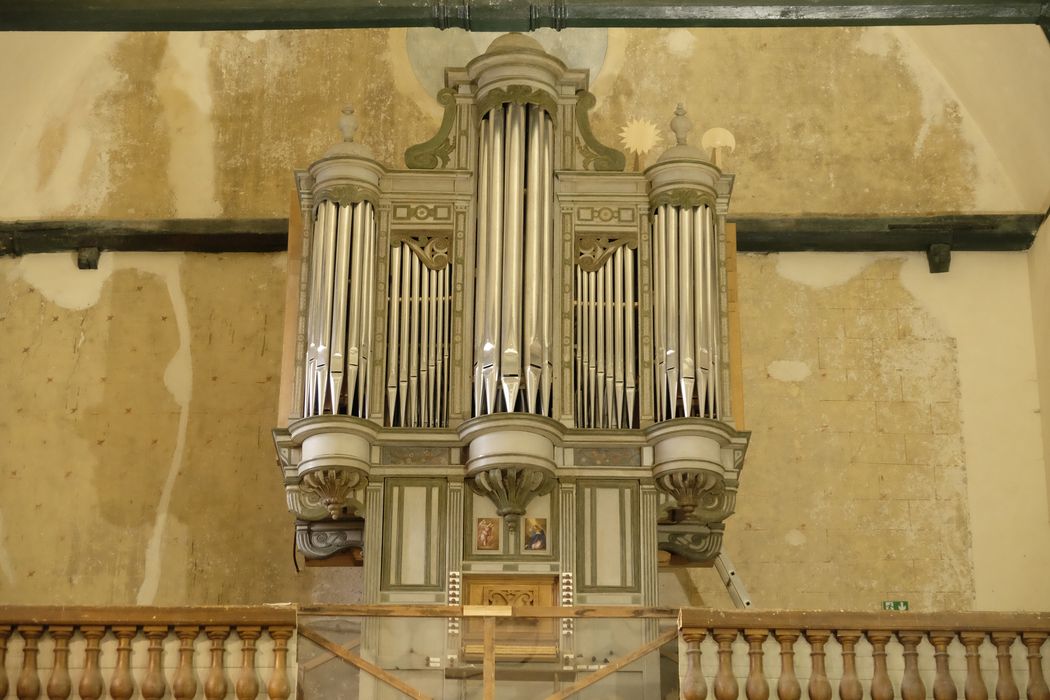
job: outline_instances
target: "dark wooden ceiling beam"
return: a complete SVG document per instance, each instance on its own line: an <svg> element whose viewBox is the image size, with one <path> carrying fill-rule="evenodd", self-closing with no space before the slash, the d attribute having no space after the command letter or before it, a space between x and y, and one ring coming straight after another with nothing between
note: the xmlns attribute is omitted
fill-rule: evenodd
<svg viewBox="0 0 1050 700"><path fill-rule="evenodd" d="M703 0L552 0L278 0L98 0L88 3L78 0L37 0L0 3L0 30L74 30L97 31L218 30L391 27L457 27L479 31L525 31L542 27L651 27L658 26L761 27L1028 23L1050 28L1050 5L1043 2L997 0L899 0L895 2L856 1L758 2Z"/></svg>
<svg viewBox="0 0 1050 700"><path fill-rule="evenodd" d="M867 217L803 216L729 217L737 226L738 249L747 252L829 251L844 252L871 251L928 251L933 244L947 244L953 251L988 251L1027 250L1047 215L1043 214L968 215ZM26 254L65 251L178 251L211 253L234 252L257 253L284 251L287 245L287 218L265 219L189 219L134 221L93 220L0 222L0 255L18 256Z"/></svg>

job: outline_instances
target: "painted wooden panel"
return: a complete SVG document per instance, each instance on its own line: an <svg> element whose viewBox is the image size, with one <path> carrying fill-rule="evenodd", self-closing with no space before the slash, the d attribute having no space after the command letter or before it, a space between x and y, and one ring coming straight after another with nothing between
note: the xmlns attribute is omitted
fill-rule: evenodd
<svg viewBox="0 0 1050 700"><path fill-rule="evenodd" d="M578 545L578 586L580 591L637 591L639 586L639 487L637 482L582 480L577 483L578 495L577 541Z"/></svg>
<svg viewBox="0 0 1050 700"><path fill-rule="evenodd" d="M416 590L443 589L445 581L445 555L443 514L446 507L446 481L433 479L392 479L387 481L384 526L384 559L383 590L411 589Z"/></svg>

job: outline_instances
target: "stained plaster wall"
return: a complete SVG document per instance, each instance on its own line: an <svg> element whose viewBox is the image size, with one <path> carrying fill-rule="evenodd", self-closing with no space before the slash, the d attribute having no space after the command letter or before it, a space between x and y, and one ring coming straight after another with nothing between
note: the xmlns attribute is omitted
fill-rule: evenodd
<svg viewBox="0 0 1050 700"><path fill-rule="evenodd" d="M741 256L740 277L748 422L755 435L727 545L760 605L870 608L885 597L908 597L916 607L1045 607L1047 575L1046 505L1031 490L1044 472L1035 396L1033 342L1025 256L957 255L951 274L930 278L920 257ZM0 596L5 602L190 603L355 599L357 572L290 569L290 530L267 432L275 420L283 277L282 256L105 255L99 272L77 272L68 254L0 261L0 380L13 398L0 406L3 481L0 490ZM669 141L664 125L675 102L683 100L700 127L725 126L737 136L729 167L739 175L733 210L739 213L874 213L1035 210L1045 206L1050 136L1027 122L1050 114L1049 81L1027 69L1049 59L1045 40L1035 27L908 29L594 31L541 36L557 52L592 69L598 136L615 145L629 122L630 167L644 168ZM0 118L0 218L68 217L285 216L291 169L311 162L332 140L334 118L345 101L357 103L363 139L383 161L400 166L403 147L429 138L440 120L431 96L441 77L432 66L461 64L485 45L485 38L456 32L356 31L3 36L0 62L21 67L0 76L0 91L17 97ZM977 90L967 69L991 54L1010 78ZM684 582L694 601L722 603L720 592L699 573ZM996 111L990 103L1024 95L1032 110Z"/></svg>

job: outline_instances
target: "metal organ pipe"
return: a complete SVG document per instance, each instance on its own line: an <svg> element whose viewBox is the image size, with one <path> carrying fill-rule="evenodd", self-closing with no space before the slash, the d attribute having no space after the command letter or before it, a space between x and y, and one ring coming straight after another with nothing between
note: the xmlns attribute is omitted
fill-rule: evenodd
<svg viewBox="0 0 1050 700"><path fill-rule="evenodd" d="M366 417L368 344L373 310L373 286L370 282L376 239L375 221L371 202L341 204L326 200L316 206L311 264L311 300L307 327L306 390L304 394L304 417L328 413Z"/></svg>
<svg viewBox="0 0 1050 700"><path fill-rule="evenodd" d="M656 208L653 264L655 345L658 354L655 365L656 399L656 420L693 416L720 419L722 410L717 401L720 333L720 318L718 314L718 260L712 209L706 204L698 206L661 205Z"/></svg>
<svg viewBox="0 0 1050 700"><path fill-rule="evenodd" d="M478 176L478 222L474 365L474 414L481 415L498 412L527 412L550 416L552 383L553 287L553 126L549 114L539 105L507 103L492 108L482 119Z"/></svg>
<svg viewBox="0 0 1050 700"><path fill-rule="evenodd" d="M634 288L636 277L634 252L627 244L620 244L597 269L586 269L580 264L576 265L574 298L576 326L574 379L576 390L575 418L577 427L596 428L635 428L637 385L636 293Z"/></svg>

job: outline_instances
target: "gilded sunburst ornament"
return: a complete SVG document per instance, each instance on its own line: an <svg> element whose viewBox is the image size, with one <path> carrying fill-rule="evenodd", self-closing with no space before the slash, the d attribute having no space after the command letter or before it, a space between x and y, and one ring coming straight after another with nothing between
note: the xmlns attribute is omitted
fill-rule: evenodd
<svg viewBox="0 0 1050 700"><path fill-rule="evenodd" d="M661 139L660 134L655 123L645 119L634 118L628 121L620 130L620 137L626 151L632 153L635 157L635 170L640 169L640 162L644 156L658 145Z"/></svg>

